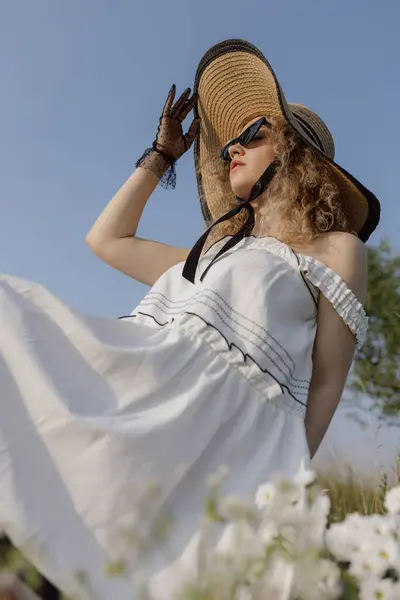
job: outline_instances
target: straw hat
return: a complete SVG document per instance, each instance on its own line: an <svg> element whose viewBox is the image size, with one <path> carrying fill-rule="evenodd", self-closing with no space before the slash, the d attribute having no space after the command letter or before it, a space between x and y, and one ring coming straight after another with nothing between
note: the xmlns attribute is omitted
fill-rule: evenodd
<svg viewBox="0 0 400 600"><path fill-rule="evenodd" d="M250 43L240 40L227 40L210 48L200 61L195 78L194 91L200 95L196 113L201 119L201 129L194 148L195 162L202 212L207 225L212 223L232 206L233 195L229 183L225 186L216 185L212 172L212 159L218 156L221 148L231 139L235 138L248 122L258 117L282 116L292 125L304 142L316 150L329 164L354 227L360 239L365 242L377 226L380 218L380 205L375 195L344 169L334 162L334 144L332 136L323 121L312 111L301 105L287 103L278 81L269 63L260 51Z"/></svg>

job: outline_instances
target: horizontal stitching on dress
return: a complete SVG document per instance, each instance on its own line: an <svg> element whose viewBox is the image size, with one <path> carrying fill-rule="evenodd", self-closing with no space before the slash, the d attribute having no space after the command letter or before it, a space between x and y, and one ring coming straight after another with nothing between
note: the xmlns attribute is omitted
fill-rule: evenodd
<svg viewBox="0 0 400 600"><path fill-rule="evenodd" d="M258 334L239 322L230 317L227 311L216 302L222 313L228 317L231 321L252 334L262 342L270 346L271 348L282 362L284 366L288 369L289 373L291 379L293 379L292 374L292 370L290 366L286 364L285 360L281 357L279 353ZM205 302L197 295L190 300L185 303L190 303L195 301L205 305L211 308L218 314L217 310L213 307ZM292 364L294 367L294 361L289 357ZM261 351L261 348L255 344L257 348L258 347ZM228 327L229 325L223 321ZM235 312L241 316L240 313ZM229 328L233 331L235 329ZM159 298L157 301L160 302ZM145 302L141 304L146 304ZM272 340L273 339L271 335Z"/></svg>
<svg viewBox="0 0 400 600"><path fill-rule="evenodd" d="M285 354L291 363L294 368L295 364L292 358L287 351L274 337L274 336L263 327L248 317L243 315L238 311L230 306L228 302L218 293L211 289L207 288L196 294L189 300L183 301L173 301L168 298L160 292L151 292L146 296L155 295L160 295L164 297L168 302L175 304L182 303L186 303L194 298L196 298L204 292L208 292L216 296L228 307L230 311L236 314L253 325L257 327L262 331L276 343ZM264 338L255 333L253 334L256 335L262 340Z"/></svg>
<svg viewBox="0 0 400 600"><path fill-rule="evenodd" d="M294 396L291 392L287 385L282 383L271 373L266 369L260 366L258 362L254 359L247 353L244 353L235 343L230 343L220 330L212 324L208 322L201 316L191 312L184 313L186 314L197 317L201 320L208 326L212 328L218 332L227 344L228 350L230 350L234 347L240 352L243 357L243 362L246 363L248 358L264 373L268 374L280 387L283 393L285 389L289 395L299 404L304 407L306 407L306 403L303 402ZM163 327L169 323L160 324L151 314L139 312L137 314L127 315L118 318L126 318L134 318L138 316L138 314L152 318L156 323Z"/></svg>
<svg viewBox="0 0 400 600"><path fill-rule="evenodd" d="M295 385L292 381L298 381L293 377L289 367L277 353L272 346L269 347L273 350L281 360L283 364L289 371L289 375L285 373L282 369L265 351L260 345L248 340L251 343L263 353L274 365L282 374L288 382L292 388L303 389L307 389L308 394L308 386L303 386ZM235 330L224 320L216 309L211 305L197 298L197 302L206 306L215 312L226 327L235 333ZM147 305L151 304L155 305L154 301L146 304L142 302L142 305ZM192 314L187 311L183 311L187 314ZM302 380L303 383L309 383L305 380ZM160 307L157 308L161 311L163 310ZM236 323L232 318L231 321Z"/></svg>
<svg viewBox="0 0 400 600"><path fill-rule="evenodd" d="M293 377L289 377L275 361L258 345L253 342L250 342L256 347L265 355L280 372L283 376L287 382L288 386L294 389L299 390L306 390L304 391L299 391L295 392L301 395L308 396L309 387L308 385L304 386L295 385L292 381L297 381ZM214 307L204 302L200 302L215 312L219 317L221 321L225 324L227 328L234 332L234 330L221 316ZM225 336L222 333L217 327L209 323L201 316L196 314L185 310L183 314L188 314L197 316L220 333L221 336L226 340ZM256 365L259 366L257 362L249 355L241 350L236 344L232 344L242 353L243 357L247 354ZM153 316L146 313L138 313L148 316L152 317ZM164 326L169 323L161 324L159 326ZM303 383L309 383L305 380L302 380ZM158 309L163 312L161 308ZM264 370L260 367L261 371ZM289 387L288 392L290 393ZM288 366L284 363L286 367Z"/></svg>
<svg viewBox="0 0 400 600"><path fill-rule="evenodd" d="M228 306L231 311L237 314L243 318L248 320L251 323L255 325L260 328L263 332L275 342L286 355L291 363L293 368L295 367L295 363L287 351L275 338L270 332L263 327L253 321L249 318L244 316L240 313L231 307L221 295L216 292L212 290L206 289L215 294L219 298Z"/></svg>
<svg viewBox="0 0 400 600"><path fill-rule="evenodd" d="M291 394L287 387L281 384L276 378L271 375L271 376L277 383L280 387L284 397L287 402L288 398L284 394L285 389L291 398L294 399L294 403L289 404L290 408L299 414L304 416L304 412L303 408L305 409L307 405L297 398ZM250 385L258 392L256 393L261 393L259 388L255 386L251 378L246 377L241 371L237 371L241 376L245 378L249 385ZM272 403L279 408L286 411L286 408L283 403L278 403L275 398L271 398L267 400ZM220 331L211 324L209 325L217 331L219 332L228 345L227 340ZM256 361L255 361L249 356L250 359L259 367L261 371L266 372L260 367ZM204 340L212 349L215 353L215 351L207 340ZM191 313L199 318L204 321L198 314ZM262 383L262 379L257 379L257 381ZM242 354L244 353L239 349Z"/></svg>
<svg viewBox="0 0 400 600"><path fill-rule="evenodd" d="M235 343L230 343L220 330L211 323L210 323L200 316L195 313L187 312L187 314L200 318L206 325L211 327L215 329L221 336L225 341L229 350L233 347L236 347L241 353L246 364L248 357L261 371L271 376L281 388L282 390L286 389L293 399L304 406L307 405L297 398L292 394L287 386L279 381L275 376L266 369L265 369L254 359L247 353L244 353Z"/></svg>
<svg viewBox="0 0 400 600"><path fill-rule="evenodd" d="M301 380L293 377L293 369L295 368L295 364L292 358L287 351L267 330L253 321L249 318L244 316L236 310L231 307L222 296L210 289L205 289L204 292L209 292L215 295L228 307L230 311L236 314L245 320L247 320L252 324L258 327L270 338L275 342L288 358L292 366L287 365L283 357L265 340L261 336L245 326L232 319L232 321L251 332L263 342L271 347L287 369L288 369L291 380L301 383L308 383L307 380ZM202 295L202 292L191 297L191 299L184 301L172 301L160 292L151 292L146 296L155 295L160 295L167 300L170 304L179 304L183 302L185 304L192 301ZM221 310L228 316L226 312L221 306Z"/></svg>

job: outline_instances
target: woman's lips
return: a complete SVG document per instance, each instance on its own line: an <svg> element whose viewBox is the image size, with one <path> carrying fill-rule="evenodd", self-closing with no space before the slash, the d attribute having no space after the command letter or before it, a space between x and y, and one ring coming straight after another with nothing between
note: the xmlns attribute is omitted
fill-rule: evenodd
<svg viewBox="0 0 400 600"><path fill-rule="evenodd" d="M231 172L237 169L238 167L243 166L244 166L244 163L235 160L231 162L230 168Z"/></svg>

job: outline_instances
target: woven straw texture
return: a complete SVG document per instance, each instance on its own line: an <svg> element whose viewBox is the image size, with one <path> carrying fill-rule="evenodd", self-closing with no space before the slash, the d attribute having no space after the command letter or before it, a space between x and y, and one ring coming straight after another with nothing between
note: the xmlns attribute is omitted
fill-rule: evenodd
<svg viewBox="0 0 400 600"><path fill-rule="evenodd" d="M216 175L216 166L221 148L231 139L237 136L247 123L256 118L261 117L283 116L296 130L304 141L315 149L326 159L332 171L353 226L358 233L363 229L364 242L379 222L379 203L373 194L334 162L334 144L332 136L323 121L313 112L307 108L298 104L288 104L272 69L260 51L246 42L232 40L213 47L202 59L196 76L195 89L200 96L197 111L201 119L201 131L195 146L195 162L203 214L208 225L233 207L235 201L228 179L221 181Z"/></svg>

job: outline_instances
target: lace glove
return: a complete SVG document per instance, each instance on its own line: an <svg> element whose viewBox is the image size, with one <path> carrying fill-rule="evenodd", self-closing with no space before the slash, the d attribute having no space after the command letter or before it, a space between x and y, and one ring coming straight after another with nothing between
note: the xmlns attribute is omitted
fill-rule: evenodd
<svg viewBox="0 0 400 600"><path fill-rule="evenodd" d="M191 146L199 131L200 119L194 119L187 133L183 134L182 123L192 109L197 99L196 95L190 96L191 91L188 87L175 104L173 103L177 86L173 85L169 93L160 119L156 138L151 147L146 150L136 163L136 167L139 167L150 170L159 177L161 185L166 188L175 188L176 182L176 176L175 163Z"/></svg>

